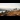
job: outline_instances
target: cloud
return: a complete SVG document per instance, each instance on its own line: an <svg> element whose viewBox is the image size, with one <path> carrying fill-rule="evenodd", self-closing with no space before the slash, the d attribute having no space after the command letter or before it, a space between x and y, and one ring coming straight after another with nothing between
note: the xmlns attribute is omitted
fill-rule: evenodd
<svg viewBox="0 0 20 20"><path fill-rule="evenodd" d="M5 8L3 9L10 8L20 8L20 3L0 3L0 8Z"/></svg>

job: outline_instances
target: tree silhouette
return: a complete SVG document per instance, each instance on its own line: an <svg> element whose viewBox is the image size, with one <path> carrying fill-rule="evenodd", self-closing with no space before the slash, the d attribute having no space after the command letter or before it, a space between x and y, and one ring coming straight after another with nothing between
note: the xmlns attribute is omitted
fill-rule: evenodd
<svg viewBox="0 0 20 20"><path fill-rule="evenodd" d="M3 10L2 13L3 15Z"/></svg>
<svg viewBox="0 0 20 20"><path fill-rule="evenodd" d="M19 8L19 10L20 10L20 9Z"/></svg>
<svg viewBox="0 0 20 20"><path fill-rule="evenodd" d="M7 11L6 9L5 14Z"/></svg>
<svg viewBox="0 0 20 20"><path fill-rule="evenodd" d="M13 9L16 10L17 10L17 8Z"/></svg>

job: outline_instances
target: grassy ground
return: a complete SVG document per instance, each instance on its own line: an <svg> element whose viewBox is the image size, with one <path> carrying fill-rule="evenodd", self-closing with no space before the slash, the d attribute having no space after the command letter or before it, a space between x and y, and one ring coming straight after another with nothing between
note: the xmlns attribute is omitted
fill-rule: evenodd
<svg viewBox="0 0 20 20"><path fill-rule="evenodd" d="M15 14L20 16L20 11L16 10L18 11L7 12L9 13L6 15L10 16L14 16Z"/></svg>
<svg viewBox="0 0 20 20"><path fill-rule="evenodd" d="M13 16L17 15L20 16L20 11L18 9L17 11L13 11L6 13L8 17L9 16ZM3 15L1 12L0 15Z"/></svg>

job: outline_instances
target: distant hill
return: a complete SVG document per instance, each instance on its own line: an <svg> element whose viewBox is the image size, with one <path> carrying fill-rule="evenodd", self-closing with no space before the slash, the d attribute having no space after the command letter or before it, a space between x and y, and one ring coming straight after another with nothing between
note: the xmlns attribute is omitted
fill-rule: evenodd
<svg viewBox="0 0 20 20"><path fill-rule="evenodd" d="M5 9L0 9L0 11L5 11Z"/></svg>

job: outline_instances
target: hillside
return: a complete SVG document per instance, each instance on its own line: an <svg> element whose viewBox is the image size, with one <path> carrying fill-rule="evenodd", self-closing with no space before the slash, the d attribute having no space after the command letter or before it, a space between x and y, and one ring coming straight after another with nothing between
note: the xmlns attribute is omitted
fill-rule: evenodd
<svg viewBox="0 0 20 20"><path fill-rule="evenodd" d="M7 16L13 16L17 15L20 16L20 11L18 10L16 11L12 11L7 13L6 11ZM1 12L0 15L3 15Z"/></svg>
<svg viewBox="0 0 20 20"><path fill-rule="evenodd" d="M20 16L20 10L14 10L12 11L11 11L4 13L8 15L6 16L16 16L16 15ZM0 15L4 15L2 12Z"/></svg>
<svg viewBox="0 0 20 20"><path fill-rule="evenodd" d="M6 15L11 16L17 15L20 16L20 11L18 10L17 11L7 12L9 13Z"/></svg>

